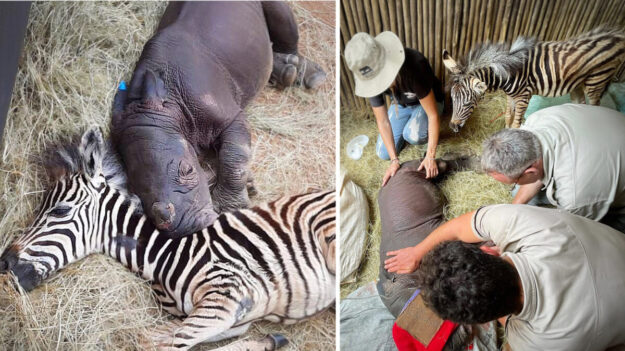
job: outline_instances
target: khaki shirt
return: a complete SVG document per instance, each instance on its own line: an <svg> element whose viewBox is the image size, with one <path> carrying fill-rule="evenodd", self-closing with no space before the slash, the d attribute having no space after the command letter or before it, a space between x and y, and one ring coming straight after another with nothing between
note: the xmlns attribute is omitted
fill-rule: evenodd
<svg viewBox="0 0 625 351"><path fill-rule="evenodd" d="M532 132L540 141L543 151L544 176L542 180L549 200L553 205L579 215L598 221L609 212L625 213L625 115L615 110L597 106L566 104L543 109L532 114L521 128Z"/></svg>
<svg viewBox="0 0 625 351"><path fill-rule="evenodd" d="M521 279L524 296L523 310L517 315L511 315L506 324L507 339L513 351L538 350L601 350L625 344L625 235L603 224L561 210L544 208L527 205L505 205L485 206L476 212L472 220L473 232L484 241L492 240L514 264Z"/></svg>

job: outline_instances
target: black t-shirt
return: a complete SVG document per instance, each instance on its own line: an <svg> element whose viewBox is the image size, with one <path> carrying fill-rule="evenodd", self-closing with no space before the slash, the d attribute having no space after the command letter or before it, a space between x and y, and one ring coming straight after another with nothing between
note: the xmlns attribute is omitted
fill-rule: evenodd
<svg viewBox="0 0 625 351"><path fill-rule="evenodd" d="M412 106L420 104L419 99L425 98L433 89L435 97L438 102L442 102L444 97L440 80L435 76L431 67L427 59L417 50L405 48L405 60L398 74L400 78L398 86L394 89L396 94L395 98L401 106ZM375 96L368 99L373 107L383 106L385 102L384 95L391 95L391 90L387 89L384 93Z"/></svg>

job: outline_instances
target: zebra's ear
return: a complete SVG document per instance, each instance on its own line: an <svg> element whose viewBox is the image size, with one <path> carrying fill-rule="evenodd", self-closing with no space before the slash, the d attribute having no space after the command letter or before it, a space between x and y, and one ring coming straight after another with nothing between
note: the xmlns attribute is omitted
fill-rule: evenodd
<svg viewBox="0 0 625 351"><path fill-rule="evenodd" d="M102 171L102 163L104 151L104 143L101 131L98 127L93 127L85 132L82 137L79 149L82 162L82 169L90 178L100 174Z"/></svg>
<svg viewBox="0 0 625 351"><path fill-rule="evenodd" d="M443 62L446 68L453 74L457 74L461 73L461 72L456 62L450 55L447 50L443 50Z"/></svg>
<svg viewBox="0 0 625 351"><path fill-rule="evenodd" d="M59 148L47 153L44 157L43 161L46 172L51 181L56 182L69 175L78 171L79 167L78 163L80 162L77 153L77 149L73 147L59 147Z"/></svg>

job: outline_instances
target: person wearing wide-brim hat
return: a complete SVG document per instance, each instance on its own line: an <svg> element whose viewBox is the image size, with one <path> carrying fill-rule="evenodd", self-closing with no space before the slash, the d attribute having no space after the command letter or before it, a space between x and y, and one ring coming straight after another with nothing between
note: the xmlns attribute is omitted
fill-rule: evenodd
<svg viewBox="0 0 625 351"><path fill-rule="evenodd" d="M372 106L380 134L376 144L376 154L381 158L391 162L383 178L383 185L393 176L400 166L398 155L406 142L413 144L428 144L426 155L418 170L425 170L427 178L435 177L438 173L435 158L439 135L439 115L442 111L442 102L444 97L440 80L435 76L427 59L417 50L404 48L399 38L394 33L386 31L374 37L366 33L356 33L345 46L344 55L347 65L353 74L355 82L355 94L369 99ZM388 110L385 104L384 95L390 95L392 103Z"/></svg>

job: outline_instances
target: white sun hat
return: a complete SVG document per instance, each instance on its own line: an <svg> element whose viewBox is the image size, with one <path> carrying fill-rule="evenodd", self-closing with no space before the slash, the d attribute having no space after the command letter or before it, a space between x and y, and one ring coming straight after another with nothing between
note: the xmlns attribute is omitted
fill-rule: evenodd
<svg viewBox="0 0 625 351"><path fill-rule="evenodd" d="M392 83L395 79L405 59L405 54L403 46L399 38L393 32L387 31L381 33L374 38L367 33L358 33L354 35L345 47L344 54L345 60L348 67L353 73L355 81L355 94L362 97L369 98L383 93Z"/></svg>

